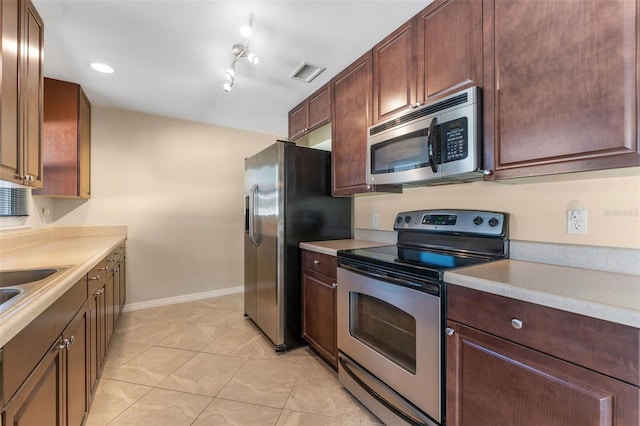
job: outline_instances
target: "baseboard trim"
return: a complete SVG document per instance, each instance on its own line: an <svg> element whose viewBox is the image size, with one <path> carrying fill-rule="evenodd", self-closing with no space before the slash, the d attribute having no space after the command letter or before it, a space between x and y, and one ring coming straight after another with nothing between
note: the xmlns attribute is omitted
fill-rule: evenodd
<svg viewBox="0 0 640 426"><path fill-rule="evenodd" d="M126 303L123 308L123 312L135 311L137 310L163 306L174 304L199 300L209 298L240 293L244 292L244 287L242 286L228 288L204 292L184 295L135 303Z"/></svg>

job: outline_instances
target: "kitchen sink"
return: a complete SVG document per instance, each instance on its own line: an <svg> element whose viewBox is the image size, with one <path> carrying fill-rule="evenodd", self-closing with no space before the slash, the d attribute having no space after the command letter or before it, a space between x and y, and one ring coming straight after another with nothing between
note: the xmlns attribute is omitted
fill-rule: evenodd
<svg viewBox="0 0 640 426"><path fill-rule="evenodd" d="M0 305L8 301L22 292L22 290L16 289L6 289L2 288L1 290L0 288Z"/></svg>
<svg viewBox="0 0 640 426"><path fill-rule="evenodd" d="M11 287L40 281L65 268L44 268L40 269L30 269L22 270L0 271L0 287Z"/></svg>

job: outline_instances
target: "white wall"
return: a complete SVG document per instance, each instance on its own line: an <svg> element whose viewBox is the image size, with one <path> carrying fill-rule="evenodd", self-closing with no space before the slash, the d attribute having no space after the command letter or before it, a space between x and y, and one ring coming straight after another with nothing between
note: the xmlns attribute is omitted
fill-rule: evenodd
<svg viewBox="0 0 640 426"><path fill-rule="evenodd" d="M92 196L89 201L57 200L34 197L39 221L53 226L99 225L128 225L128 304L239 286L243 286L243 205L244 159L275 142L277 136L260 134L131 112L95 107L92 112L92 157L91 182ZM50 210L50 219L43 218L42 207Z"/></svg>

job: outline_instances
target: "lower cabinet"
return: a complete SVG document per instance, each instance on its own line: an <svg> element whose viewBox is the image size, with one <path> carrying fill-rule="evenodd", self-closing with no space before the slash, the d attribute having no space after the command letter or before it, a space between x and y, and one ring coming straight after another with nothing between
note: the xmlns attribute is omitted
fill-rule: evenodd
<svg viewBox="0 0 640 426"><path fill-rule="evenodd" d="M13 426L52 425L79 426L84 424L105 361L109 340L114 330L116 319L121 309L124 282L120 278L120 271L117 267L110 270L106 261L114 256L105 258L83 279L77 283L4 346L2 350L0 385L2 416L0 424ZM122 254L119 267L124 270L124 250ZM118 289L117 296L115 289L116 280Z"/></svg>
<svg viewBox="0 0 640 426"><path fill-rule="evenodd" d="M337 354L336 295L337 257L303 250L302 255L302 275L303 337L313 350L317 353L331 366L337 370Z"/></svg>
<svg viewBox="0 0 640 426"><path fill-rule="evenodd" d="M448 292L447 337L446 341L447 425L537 426L542 425L570 426L579 425L637 425L639 418L640 389L637 382L639 330L562 311L449 285ZM544 347L556 347L556 339L565 339L563 358L549 354ZM605 375L597 364L601 360L604 368L611 368L611 364L621 363L623 378L616 378L615 366ZM565 334L566 329L574 330L572 334ZM578 356L568 354L575 349ZM603 360L612 355L614 360ZM587 369L584 363L591 363ZM589 361L582 361L581 356Z"/></svg>
<svg viewBox="0 0 640 426"><path fill-rule="evenodd" d="M56 342L37 365L28 378L6 408L3 414L3 424L15 426L42 425L60 426L64 425L63 404L63 383L64 379L63 370L63 351L59 348L61 341Z"/></svg>

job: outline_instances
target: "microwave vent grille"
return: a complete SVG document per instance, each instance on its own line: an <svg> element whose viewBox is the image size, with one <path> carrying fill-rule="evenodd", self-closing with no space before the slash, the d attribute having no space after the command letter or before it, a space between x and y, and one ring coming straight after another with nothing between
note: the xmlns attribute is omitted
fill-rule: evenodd
<svg viewBox="0 0 640 426"><path fill-rule="evenodd" d="M369 129L369 136L371 136L393 128L397 126L405 124L417 119L424 117L467 102L468 100L468 95L466 92L457 96L449 98L440 102L428 105L397 118L382 123Z"/></svg>

